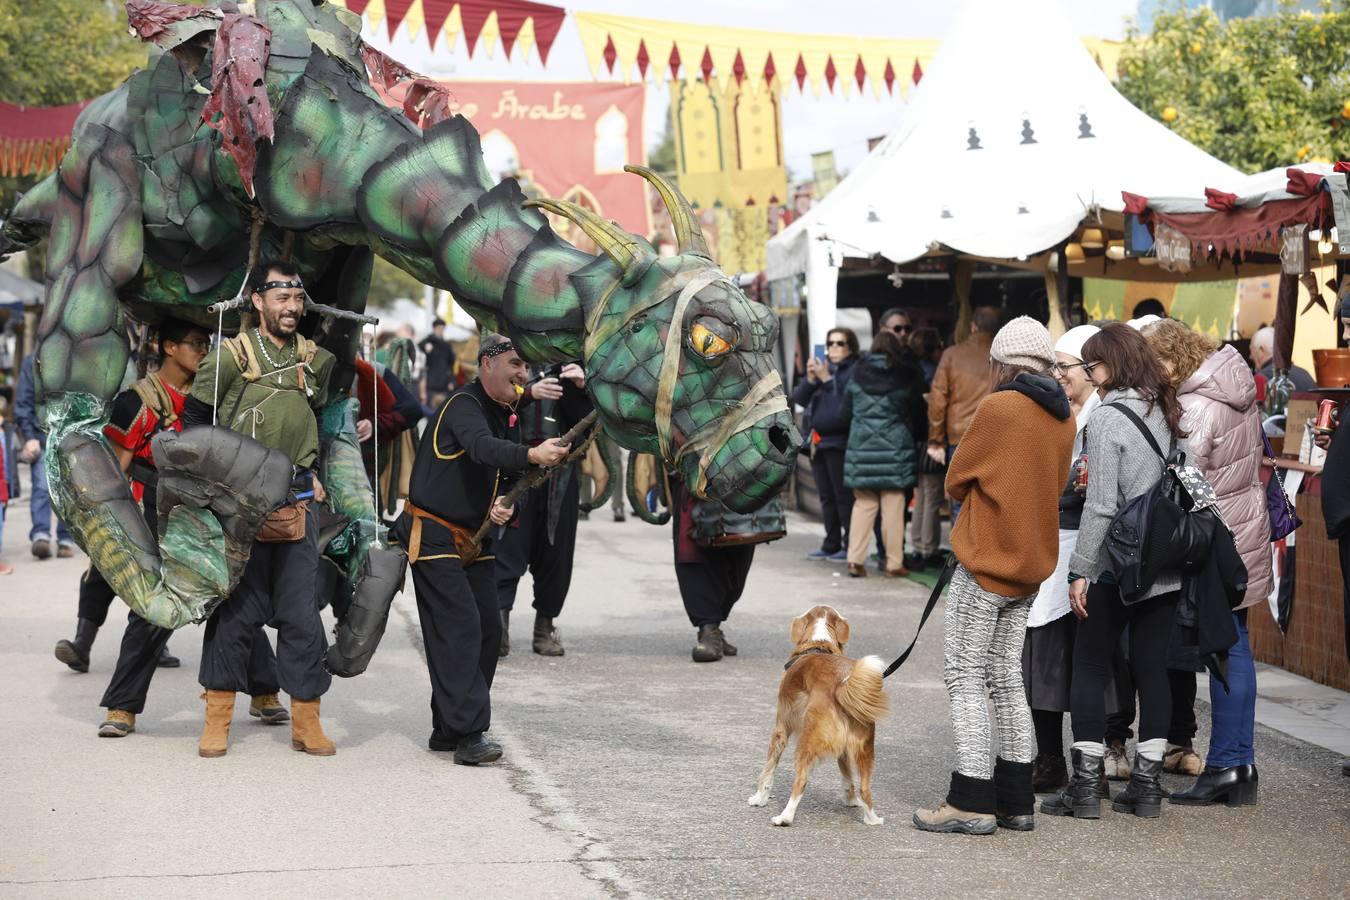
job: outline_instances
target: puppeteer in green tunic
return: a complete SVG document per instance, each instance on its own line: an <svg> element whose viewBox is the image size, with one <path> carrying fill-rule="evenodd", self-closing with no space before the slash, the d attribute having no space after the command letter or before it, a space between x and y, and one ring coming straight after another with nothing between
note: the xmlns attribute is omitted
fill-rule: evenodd
<svg viewBox="0 0 1350 900"><path fill-rule="evenodd" d="M249 436L268 447L285 452L299 470L316 468L319 454L319 440L316 413L328 402L328 386L336 357L313 342L295 333L280 347L253 327L234 338L226 340L203 361L191 395L202 403L216 406L218 424Z"/></svg>

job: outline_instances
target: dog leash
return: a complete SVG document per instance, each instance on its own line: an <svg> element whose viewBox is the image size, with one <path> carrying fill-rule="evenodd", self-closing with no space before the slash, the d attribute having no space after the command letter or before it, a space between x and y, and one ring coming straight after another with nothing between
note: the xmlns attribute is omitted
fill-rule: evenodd
<svg viewBox="0 0 1350 900"><path fill-rule="evenodd" d="M945 589L953 577L957 563L956 557L953 553L949 558L932 591L922 614L914 637L910 644L884 671L882 677L888 677L906 662L918 641L921 632Z"/></svg>

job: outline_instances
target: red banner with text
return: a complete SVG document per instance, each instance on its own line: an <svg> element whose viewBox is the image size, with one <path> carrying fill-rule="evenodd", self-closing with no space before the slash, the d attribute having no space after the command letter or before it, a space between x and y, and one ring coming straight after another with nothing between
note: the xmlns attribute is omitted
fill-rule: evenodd
<svg viewBox="0 0 1350 900"><path fill-rule="evenodd" d="M645 164L644 128L645 86L583 82L487 82L459 81L445 84L451 93L451 110L468 118L479 132L488 169L495 179L515 175L528 195L570 200L613 220L627 230L645 236L651 232L651 222L644 179L622 171L626 164Z"/></svg>

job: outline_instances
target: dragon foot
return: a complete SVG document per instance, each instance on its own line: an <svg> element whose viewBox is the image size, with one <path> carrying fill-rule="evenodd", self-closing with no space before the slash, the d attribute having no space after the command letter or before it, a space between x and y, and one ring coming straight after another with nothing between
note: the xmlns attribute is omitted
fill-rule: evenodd
<svg viewBox="0 0 1350 900"><path fill-rule="evenodd" d="M407 569L407 557L401 548L371 547L362 565L351 604L345 616L335 628L335 642L328 648L324 665L331 673L340 677L353 677L365 671L384 633L393 597L401 589Z"/></svg>

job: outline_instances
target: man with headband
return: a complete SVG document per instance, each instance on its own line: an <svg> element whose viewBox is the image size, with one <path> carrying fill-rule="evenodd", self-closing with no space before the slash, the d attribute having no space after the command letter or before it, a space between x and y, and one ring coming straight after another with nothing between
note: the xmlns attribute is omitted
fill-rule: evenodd
<svg viewBox="0 0 1350 900"><path fill-rule="evenodd" d="M455 390L436 412L418 450L411 477L408 500L391 534L407 551L411 565L432 690L432 730L429 749L454 752L455 763L472 766L500 759L501 746L483 736L490 724L490 691L498 659L502 628L498 610L495 558L490 536L477 548L472 538L484 522L505 525L515 512L501 502L509 483L531 465L554 467L566 459L569 448L554 438L530 448L522 444L517 410L529 368L506 337L485 333L479 346L479 378Z"/></svg>
<svg viewBox="0 0 1350 900"><path fill-rule="evenodd" d="M315 412L325 406L336 357L297 332L306 296L297 268L289 262L265 259L250 272L247 288L257 324L226 340L202 362L182 414L185 428L216 423L287 454L294 466L295 478L285 506L273 513L259 531L238 587L215 611L206 624L199 676L206 698L206 720L198 755L215 758L226 753L236 691L247 691L250 653L263 623L277 628L277 674L280 687L291 697L292 747L312 755L333 756L335 744L324 734L319 719L319 701L332 681L322 662L327 645L314 591L319 561L318 524L311 500L322 502L325 494L316 474L319 458L319 437Z"/></svg>

